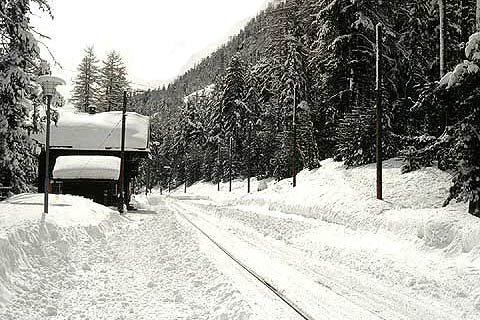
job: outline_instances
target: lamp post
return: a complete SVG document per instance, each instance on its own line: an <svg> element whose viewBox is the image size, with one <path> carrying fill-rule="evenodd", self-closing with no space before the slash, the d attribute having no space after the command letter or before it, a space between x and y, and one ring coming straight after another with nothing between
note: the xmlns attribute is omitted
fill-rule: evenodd
<svg viewBox="0 0 480 320"><path fill-rule="evenodd" d="M56 86L66 84L64 80L60 78L47 75L42 76L38 77L37 81L42 87L43 93L47 99L46 122L45 155L45 169L44 192L44 211L42 215L42 222L45 218L45 215L48 214L48 205L49 185L50 179L49 175L50 137L50 124L51 120L50 115L51 101L56 92Z"/></svg>

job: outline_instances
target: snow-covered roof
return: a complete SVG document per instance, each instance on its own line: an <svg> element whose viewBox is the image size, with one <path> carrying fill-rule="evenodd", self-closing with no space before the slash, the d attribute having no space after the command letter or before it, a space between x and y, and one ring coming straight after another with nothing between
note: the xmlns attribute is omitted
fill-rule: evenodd
<svg viewBox="0 0 480 320"><path fill-rule="evenodd" d="M106 112L94 114L80 113L59 109L59 118L56 125L52 123L51 128L51 136L50 144L52 148L69 148L77 150L93 150L120 149L121 145L122 112L118 111ZM148 150L149 118L133 112L128 112L126 118L126 134L125 149L130 151L135 150ZM41 143L44 143L45 139L44 132L33 137Z"/></svg>
<svg viewBox="0 0 480 320"><path fill-rule="evenodd" d="M118 180L120 175L120 158L112 156L59 156L56 160L53 172L53 179L86 179L109 180Z"/></svg>

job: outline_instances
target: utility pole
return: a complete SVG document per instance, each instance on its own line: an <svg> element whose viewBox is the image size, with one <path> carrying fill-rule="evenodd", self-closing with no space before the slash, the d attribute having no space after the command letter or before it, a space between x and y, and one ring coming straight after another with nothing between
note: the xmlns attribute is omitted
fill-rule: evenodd
<svg viewBox="0 0 480 320"><path fill-rule="evenodd" d="M382 128L382 118L383 114L382 105L382 88L383 66L382 62L383 58L382 33L382 24L378 23L376 27L376 150L377 192L377 199L381 200L383 199L382 190L382 161L383 157L382 140L383 131Z"/></svg>
<svg viewBox="0 0 480 320"><path fill-rule="evenodd" d="M108 107L108 111L109 113L112 109L112 90L113 92L112 85L112 79L110 79L109 82L108 90L107 91Z"/></svg>
<svg viewBox="0 0 480 320"><path fill-rule="evenodd" d="M232 190L232 149L233 139L230 135L229 144L229 192L233 191Z"/></svg>
<svg viewBox="0 0 480 320"><path fill-rule="evenodd" d="M120 178L119 183L120 187L119 210L121 214L124 214L124 205L126 200L125 197L125 187L126 189L125 180L125 142L126 122L127 100L127 91L124 91L123 95L123 99L122 122L121 145L121 159Z"/></svg>
<svg viewBox="0 0 480 320"><path fill-rule="evenodd" d="M251 185L251 154L252 144L251 137L253 124L252 121L249 121L248 128L248 139L249 147L248 145L247 163L248 169L247 167L248 173L247 171L248 176L247 181L247 193L250 193Z"/></svg>
<svg viewBox="0 0 480 320"><path fill-rule="evenodd" d="M145 194L146 195L148 195L148 189L151 184L151 164L150 153L146 161L147 170L146 175ZM149 119L148 138L148 147L150 147L151 135L151 127L152 109L150 105L149 110Z"/></svg>
<svg viewBox="0 0 480 320"><path fill-rule="evenodd" d="M293 186L295 189L296 185L296 173L297 175L296 164L297 156L296 151L297 147L296 136L296 90L296 85L294 82L293 89L293 117L292 121L293 137L293 141L292 162L292 168Z"/></svg>
<svg viewBox="0 0 480 320"><path fill-rule="evenodd" d="M438 0L440 21L440 54L440 80L445 74L445 1L447 0Z"/></svg>
<svg viewBox="0 0 480 320"><path fill-rule="evenodd" d="M480 32L480 0L477 0L476 3L476 32Z"/></svg>
<svg viewBox="0 0 480 320"><path fill-rule="evenodd" d="M185 178L184 189L184 193L187 193L187 183L188 179L187 166L187 160L188 162L187 156L187 152L186 143L185 141L184 152L184 174Z"/></svg>
<svg viewBox="0 0 480 320"><path fill-rule="evenodd" d="M171 166L169 166L165 165L163 168L168 170L169 174L168 172L168 191L170 194L171 189L170 184L172 174L172 170Z"/></svg>
<svg viewBox="0 0 480 320"><path fill-rule="evenodd" d="M217 191L220 191L220 185L221 175L220 171L221 163L221 152L220 139L217 139L217 171L218 169L217 176Z"/></svg>

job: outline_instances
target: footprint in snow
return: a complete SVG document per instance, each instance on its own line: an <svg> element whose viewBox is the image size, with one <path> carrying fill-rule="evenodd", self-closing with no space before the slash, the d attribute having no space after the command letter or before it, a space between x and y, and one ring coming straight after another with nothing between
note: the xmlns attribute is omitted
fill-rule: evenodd
<svg viewBox="0 0 480 320"><path fill-rule="evenodd" d="M474 307L478 310L480 310L480 295L477 295L477 296L474 301Z"/></svg>
<svg viewBox="0 0 480 320"><path fill-rule="evenodd" d="M57 314L57 309L54 307L49 306L48 308L47 306L46 312L46 316L51 317L56 316Z"/></svg>

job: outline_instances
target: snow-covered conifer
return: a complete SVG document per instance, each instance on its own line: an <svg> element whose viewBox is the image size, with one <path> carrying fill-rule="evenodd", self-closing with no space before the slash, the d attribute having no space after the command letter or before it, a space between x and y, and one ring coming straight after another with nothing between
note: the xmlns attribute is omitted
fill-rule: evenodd
<svg viewBox="0 0 480 320"><path fill-rule="evenodd" d="M97 105L99 102L99 82L100 70L98 66L99 61L95 55L93 46L85 48L85 54L78 68L78 73L74 81L74 85L71 100L74 106L80 111L87 112L90 105Z"/></svg>
<svg viewBox="0 0 480 320"><path fill-rule="evenodd" d="M30 8L31 2L35 2L43 11L49 12L50 9L46 1L17 0L19 1L4 1L0 3L0 12L2 17L0 25L0 37L2 41L0 49L0 77L1 81L0 92L0 186L11 187L15 193L27 191L33 182L35 176L36 164L33 152L34 148L28 135L27 126L27 118L30 111L31 101L37 99L39 93L38 86L34 83L36 74L38 74L41 64L37 42L32 33L32 28L30 24Z"/></svg>
<svg viewBox="0 0 480 320"><path fill-rule="evenodd" d="M129 84L126 77L127 75L126 67L119 53L115 51L111 51L103 62L103 65L100 71L100 77L99 81L100 85L100 90L99 107L101 111L121 110L123 102L123 91L128 88Z"/></svg>

